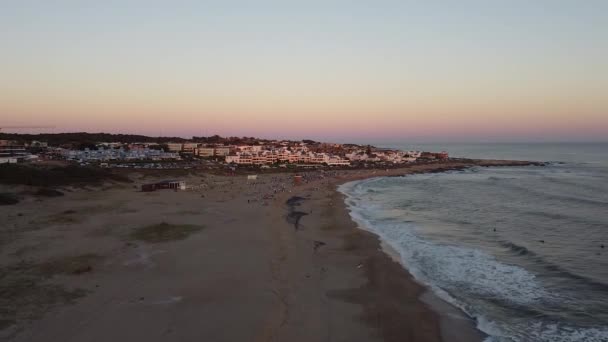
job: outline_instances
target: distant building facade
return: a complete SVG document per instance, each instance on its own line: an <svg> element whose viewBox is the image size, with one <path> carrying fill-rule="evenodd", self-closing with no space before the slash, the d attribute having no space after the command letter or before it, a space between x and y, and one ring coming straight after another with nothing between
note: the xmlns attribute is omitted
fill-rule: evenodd
<svg viewBox="0 0 608 342"><path fill-rule="evenodd" d="M213 157L215 153L215 149L212 147L199 147L197 150L197 155L200 157Z"/></svg>
<svg viewBox="0 0 608 342"><path fill-rule="evenodd" d="M183 144L181 143L167 143L167 147L170 153L171 152L181 152L183 149Z"/></svg>
<svg viewBox="0 0 608 342"><path fill-rule="evenodd" d="M26 150L24 145L22 145L14 141L6 140L0 140L0 164L11 163L16 163L24 161L28 158L29 154Z"/></svg>
<svg viewBox="0 0 608 342"><path fill-rule="evenodd" d="M187 153L194 154L195 152L198 148L200 144L196 143L184 143L182 146L182 152Z"/></svg>

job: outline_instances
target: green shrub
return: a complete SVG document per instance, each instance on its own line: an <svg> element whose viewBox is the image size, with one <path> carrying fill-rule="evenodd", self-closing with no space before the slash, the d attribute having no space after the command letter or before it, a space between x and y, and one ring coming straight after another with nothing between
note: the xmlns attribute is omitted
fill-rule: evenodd
<svg viewBox="0 0 608 342"><path fill-rule="evenodd" d="M0 193L0 205L13 205L18 203L19 201L16 195L8 193Z"/></svg>

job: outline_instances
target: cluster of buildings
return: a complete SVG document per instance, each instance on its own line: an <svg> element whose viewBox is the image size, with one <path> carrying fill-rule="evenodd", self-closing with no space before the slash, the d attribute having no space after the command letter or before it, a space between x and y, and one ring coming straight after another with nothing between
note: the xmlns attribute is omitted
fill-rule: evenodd
<svg viewBox="0 0 608 342"><path fill-rule="evenodd" d="M420 160L428 161L431 160L439 160L448 159L449 157L448 152L442 152L436 153L432 152L410 151L386 150L377 150L372 152L361 150L356 150L346 154L345 157L353 162L380 162L397 164L413 162Z"/></svg>
<svg viewBox="0 0 608 342"><path fill-rule="evenodd" d="M293 152L286 150L266 150L253 153L246 152L242 153L238 152L233 155L229 155L225 157L226 163L230 163L248 165L261 165L282 163L287 164L319 164L331 166L350 166L350 161L339 156L323 153L305 152L303 151Z"/></svg>
<svg viewBox="0 0 608 342"><path fill-rule="evenodd" d="M171 143L167 144L168 150L200 157L220 157L224 159L227 164L248 165L293 164L320 164L332 166L347 166L351 163L346 159L333 154L320 152L316 153L311 151L304 143L295 144L287 142L276 142L276 143L265 145L219 145L215 146L193 143Z"/></svg>
<svg viewBox="0 0 608 342"><path fill-rule="evenodd" d="M184 162L184 159L192 162L252 166L285 166L291 164L302 166L347 166L377 163L384 165L408 163L423 160L439 160L448 158L448 154L444 152L436 153L428 152L381 149L370 146L350 144L330 144L311 141L255 140L240 143L229 142L209 144L190 142L171 142L163 144L153 143L123 143L117 142L89 144L85 143L77 143L71 146L49 147L45 143L34 141L27 145L20 145L13 141L0 140L0 163L14 163L37 158L27 151L41 151L41 157L51 159L57 158L82 163L99 163L103 166L107 166L109 162L117 162L116 165L128 166L134 163L149 163Z"/></svg>
<svg viewBox="0 0 608 342"><path fill-rule="evenodd" d="M359 150L346 154L346 158L354 162L385 162L397 164L400 163L413 162L417 160L421 156L421 152L417 151L395 151L389 150L375 151L370 153L367 151Z"/></svg>
<svg viewBox="0 0 608 342"><path fill-rule="evenodd" d="M37 156L30 154L27 150L25 145L17 143L18 142L7 140L0 140L0 164L9 164L22 162L38 158Z"/></svg>
<svg viewBox="0 0 608 342"><path fill-rule="evenodd" d="M73 161L84 162L92 162L123 161L146 160L156 161L171 160L179 160L180 156L179 153L171 152L166 152L162 150L155 149L151 149L147 147L143 148L131 148L117 147L119 148L105 147L101 146L94 150L87 148L83 150L61 149L56 150L64 159Z"/></svg>

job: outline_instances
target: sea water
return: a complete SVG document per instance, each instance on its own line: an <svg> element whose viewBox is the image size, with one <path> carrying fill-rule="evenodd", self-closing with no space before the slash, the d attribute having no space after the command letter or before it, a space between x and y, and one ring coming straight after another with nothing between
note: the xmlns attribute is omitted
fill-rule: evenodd
<svg viewBox="0 0 608 342"><path fill-rule="evenodd" d="M398 252L402 263L419 281L427 285L440 297L458 307L477 321L478 328L489 335L488 341L608 341L608 144L563 144L557 147L542 144L527 146L477 146L468 153L463 145L460 155L476 158L501 158L553 161L547 166L481 168L438 174L424 174L401 177L381 177L348 183L341 186L354 219L364 228L378 234L384 242Z"/></svg>

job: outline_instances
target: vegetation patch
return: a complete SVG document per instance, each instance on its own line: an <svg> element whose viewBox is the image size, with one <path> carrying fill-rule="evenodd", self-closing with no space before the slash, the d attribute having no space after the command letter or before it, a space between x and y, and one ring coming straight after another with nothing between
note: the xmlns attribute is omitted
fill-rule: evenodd
<svg viewBox="0 0 608 342"><path fill-rule="evenodd" d="M66 210L66 211L48 216L46 220L42 220L44 221L41 223L54 224L72 224L80 222L80 219L74 216L76 212L72 210Z"/></svg>
<svg viewBox="0 0 608 342"><path fill-rule="evenodd" d="M64 196L64 193L60 191L54 189L46 188L42 188L35 192L36 197L37 196L50 197L57 197Z"/></svg>
<svg viewBox="0 0 608 342"><path fill-rule="evenodd" d="M13 205L18 203L20 201L19 200L15 194L7 193L0 193L0 205Z"/></svg>
<svg viewBox="0 0 608 342"><path fill-rule="evenodd" d="M87 291L83 289L69 289L65 287L48 281L51 277L61 274L70 275L76 275L91 271L95 262L99 260L99 256L92 254L85 254L54 259L41 264L37 264L23 261L15 264L0 268L0 330L6 329L10 327L19 326L20 323L40 318L46 312L57 305L73 303L77 299L85 295Z"/></svg>
<svg viewBox="0 0 608 342"><path fill-rule="evenodd" d="M101 184L105 181L112 181L127 182L131 181L127 177L113 173L108 170L104 169L89 167L82 167L73 165L62 167L52 167L12 164L4 164L0 166L0 183L18 185L25 185L45 187L72 185L97 184Z"/></svg>
<svg viewBox="0 0 608 342"><path fill-rule="evenodd" d="M72 256L54 259L50 261L41 264L37 266L40 273L45 276L49 277L60 274L67 275L76 275L89 272L93 270L93 266L102 258L98 255L89 253L76 256Z"/></svg>
<svg viewBox="0 0 608 342"><path fill-rule="evenodd" d="M177 240L181 240L186 238L190 235L203 229L205 227L200 225L172 224L162 222L158 224L142 227L137 229L131 233L131 238L151 243L156 243Z"/></svg>

